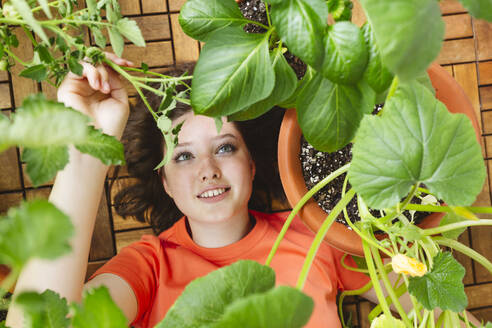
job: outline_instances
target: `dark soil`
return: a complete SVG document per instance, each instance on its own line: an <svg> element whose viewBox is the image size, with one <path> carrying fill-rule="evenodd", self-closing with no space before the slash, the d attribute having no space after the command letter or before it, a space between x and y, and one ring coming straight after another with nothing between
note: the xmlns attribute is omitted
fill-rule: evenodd
<svg viewBox="0 0 492 328"><path fill-rule="evenodd" d="M7 312L6 310L0 310L0 323L5 320L6 320ZM7 293L4 297L4 299L8 299L7 300L11 298L12 294L11 293ZM3 300L0 300L0 304L3 304Z"/></svg>

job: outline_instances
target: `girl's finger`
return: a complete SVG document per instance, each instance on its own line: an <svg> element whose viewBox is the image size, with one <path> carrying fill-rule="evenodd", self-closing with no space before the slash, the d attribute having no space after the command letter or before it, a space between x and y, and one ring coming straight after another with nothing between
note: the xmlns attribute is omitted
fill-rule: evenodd
<svg viewBox="0 0 492 328"><path fill-rule="evenodd" d="M97 90L101 89L100 80L100 74L98 70L92 65L89 63L82 61L80 62L83 67L83 76L86 77L92 89Z"/></svg>
<svg viewBox="0 0 492 328"><path fill-rule="evenodd" d="M134 66L136 65L132 62L128 60L121 58L117 56L113 53L105 52L105 54L106 58L121 66Z"/></svg>
<svg viewBox="0 0 492 328"><path fill-rule="evenodd" d="M98 65L96 68L99 73L100 79L100 91L107 94L108 93L111 91L111 86L110 88L108 73L107 68L103 65Z"/></svg>

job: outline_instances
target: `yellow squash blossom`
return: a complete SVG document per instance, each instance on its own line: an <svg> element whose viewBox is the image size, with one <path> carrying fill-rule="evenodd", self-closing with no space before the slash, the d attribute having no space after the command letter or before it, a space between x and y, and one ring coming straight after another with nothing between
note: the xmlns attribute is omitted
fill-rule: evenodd
<svg viewBox="0 0 492 328"><path fill-rule="evenodd" d="M426 265L413 258L408 257L402 254L396 254L392 259L392 267L395 273L401 273L409 275L413 277L420 277L424 275L427 271Z"/></svg>

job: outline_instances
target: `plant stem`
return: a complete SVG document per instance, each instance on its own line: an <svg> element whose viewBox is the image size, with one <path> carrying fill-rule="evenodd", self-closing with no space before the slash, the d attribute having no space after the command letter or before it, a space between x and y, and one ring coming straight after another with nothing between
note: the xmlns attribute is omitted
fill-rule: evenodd
<svg viewBox="0 0 492 328"><path fill-rule="evenodd" d="M269 12L268 3L263 3L265 4L266 14L269 28L272 24L271 23L271 20Z"/></svg>
<svg viewBox="0 0 492 328"><path fill-rule="evenodd" d="M382 309L381 305L378 305L372 309L368 316L369 320L371 321L374 319L381 313ZM399 297L404 294L407 290L407 288L404 283L395 290L397 297ZM388 295L385 299L388 305L390 306L392 303L391 297L389 296Z"/></svg>
<svg viewBox="0 0 492 328"><path fill-rule="evenodd" d="M25 62L19 58L12 52L7 48L4 48L4 51L11 57L16 61L22 65L26 67L30 64Z"/></svg>
<svg viewBox="0 0 492 328"><path fill-rule="evenodd" d="M341 321L342 327L346 328L346 326L343 315L343 301L346 296L360 295L368 291L372 288L372 281L370 281L364 286L359 289L355 290L350 290L344 291L340 294L338 304L339 317Z"/></svg>
<svg viewBox="0 0 492 328"><path fill-rule="evenodd" d="M409 204L408 204L406 208L408 210L414 210L424 212L453 212L453 210L448 206L440 205L442 206L432 205L431 205ZM476 213L492 213L492 207L478 207L466 206L468 207L463 207L471 212Z"/></svg>
<svg viewBox="0 0 492 328"><path fill-rule="evenodd" d="M492 219L482 219L478 221L469 221L469 220L456 223L448 224L439 227L427 229L423 229L422 232L424 236L428 236L442 233L443 232L450 231L455 229L464 228L472 226L482 226L480 225L487 226L492 225Z"/></svg>
<svg viewBox="0 0 492 328"><path fill-rule="evenodd" d="M102 22L90 21L83 20L67 19L59 19L57 20L53 20L39 21L39 22L42 26L46 26L64 24L68 24L72 23L78 25L97 25L109 27L114 27L115 25L111 23Z"/></svg>
<svg viewBox="0 0 492 328"><path fill-rule="evenodd" d="M41 6L37 6L39 7L34 7L31 11L32 13L33 11L33 13L43 9L43 7ZM52 6L53 7L58 5L59 1L52 1L54 2L50 2L49 1L48 6Z"/></svg>
<svg viewBox="0 0 492 328"><path fill-rule="evenodd" d="M24 24L22 27L22 28L24 32L28 37L31 41L35 48L38 44L38 43L35 39L31 33Z"/></svg>
<svg viewBox="0 0 492 328"><path fill-rule="evenodd" d="M385 103L393 96L398 86L399 82L399 80L397 76L395 75L392 81L392 83L389 90L388 94L385 100Z"/></svg>
<svg viewBox="0 0 492 328"><path fill-rule="evenodd" d="M191 78L187 76L185 77L179 77L173 78L175 77L163 78L152 78L136 76L132 76L134 80L138 81L149 82L159 82L176 81L187 80Z"/></svg>
<svg viewBox="0 0 492 328"><path fill-rule="evenodd" d="M318 183L304 195L294 207L285 222L270 252L266 261L265 265L269 266L281 242L284 237L286 232L294 218L300 210L311 197L317 192L325 186L331 181L340 175L348 171L350 164L350 162L332 173L326 177Z"/></svg>
<svg viewBox="0 0 492 328"><path fill-rule="evenodd" d="M434 241L441 245L449 247L458 251L466 255L472 259L479 263L483 266L492 274L492 263L485 257L474 250L455 240L443 237L433 237Z"/></svg>
<svg viewBox="0 0 492 328"><path fill-rule="evenodd" d="M331 225L336 218L345 207L355 195L355 190L351 189L342 198L335 206L329 214L321 226L318 231L306 256L305 261L298 279L296 287L300 290L302 290L306 280L313 261L316 254L323 240Z"/></svg>

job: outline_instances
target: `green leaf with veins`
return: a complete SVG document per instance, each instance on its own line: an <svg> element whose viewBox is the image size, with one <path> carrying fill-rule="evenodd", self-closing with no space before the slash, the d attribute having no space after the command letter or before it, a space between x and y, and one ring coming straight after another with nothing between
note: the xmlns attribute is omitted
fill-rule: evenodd
<svg viewBox="0 0 492 328"><path fill-rule="evenodd" d="M366 108L370 102L365 100L358 86L337 84L323 77L321 73L317 73L301 92L298 97L297 102L297 112L299 124L306 140L318 150L326 152L331 152L340 149L352 141L362 118L364 113L368 112L370 109Z"/></svg>
<svg viewBox="0 0 492 328"><path fill-rule="evenodd" d="M259 328L280 328L289 327L293 328L302 327L308 322L314 307L314 303L311 298L295 288L287 286L279 286L264 293L258 294L253 294L238 300L227 307L222 317L214 324L209 327L214 328L242 327Z"/></svg>
<svg viewBox="0 0 492 328"><path fill-rule="evenodd" d="M270 110L274 106L288 99L295 91L297 84L297 78L295 73L287 62L280 49L276 48L271 54L272 64L275 74L275 85L271 94L266 98L252 105L247 109L229 116L229 121L240 121L252 119L260 116Z"/></svg>
<svg viewBox="0 0 492 328"><path fill-rule="evenodd" d="M113 301L106 286L102 286L97 288L91 289L84 292L82 303L80 305L75 303L71 305L71 312L74 314L72 320L72 328L83 328L87 327L96 328L124 328L128 327L126 318L122 311Z"/></svg>
<svg viewBox="0 0 492 328"><path fill-rule="evenodd" d="M358 131L352 152L353 157L348 174L349 182L371 208L381 209L393 206L406 196L414 184L423 183L438 198L453 206L467 206L474 202L485 181L485 170L480 147L476 140L475 133L470 121L464 114L450 114L442 103L437 100L427 88L417 81L405 84L401 84L393 96L386 104L382 116L365 116Z"/></svg>
<svg viewBox="0 0 492 328"><path fill-rule="evenodd" d="M189 0L185 2L180 11L179 22L184 32L189 36L197 40L205 42L212 33L226 27L234 27L240 30L240 26L244 25L248 22L242 15L237 3L233 0L209 0L205 1L199 0Z"/></svg>
<svg viewBox="0 0 492 328"><path fill-rule="evenodd" d="M328 10L325 0L285 0L272 6L271 13L272 22L277 32L281 39L287 46L290 52L298 57L307 64L318 70L322 67L324 52L323 37L327 28Z"/></svg>
<svg viewBox="0 0 492 328"><path fill-rule="evenodd" d="M355 84L360 80L366 68L368 57L368 53L363 35L359 27L350 22L342 21L344 22L338 22L328 28L325 39L325 55L322 70L322 74L333 82L345 84Z"/></svg>
<svg viewBox="0 0 492 328"><path fill-rule="evenodd" d="M443 217L439 224L440 227L450 224L466 221L466 219L454 213L449 212ZM466 227L462 227L464 228L460 228L444 232L442 234L444 237L452 239L458 239L458 238L466 229Z"/></svg>
<svg viewBox="0 0 492 328"><path fill-rule="evenodd" d="M492 22L492 1L488 0L459 0L464 7L469 11L472 16L479 19L483 19L489 22Z"/></svg>
<svg viewBox="0 0 492 328"><path fill-rule="evenodd" d="M108 28L108 29L110 40L111 45L114 52L118 57L121 57L124 49L124 40L118 29L112 27Z"/></svg>
<svg viewBox="0 0 492 328"><path fill-rule="evenodd" d="M93 27L92 26L91 31L93 35L97 46L103 49L106 47L106 43L107 41L100 28L98 27Z"/></svg>
<svg viewBox="0 0 492 328"><path fill-rule="evenodd" d="M48 146L58 146L81 142L87 137L87 125L89 118L83 114L73 109L65 107L63 104L46 99L42 94L36 94L25 98L21 107L17 108L11 119L12 121L8 133L11 144L15 144L26 147L33 148Z"/></svg>
<svg viewBox="0 0 492 328"><path fill-rule="evenodd" d="M86 4L88 9L89 15L91 16L95 14L97 14L97 0L86 0Z"/></svg>
<svg viewBox="0 0 492 328"><path fill-rule="evenodd" d="M46 79L48 75L47 65L43 64L36 64L38 65L31 66L26 68L19 73L19 77L20 76L32 79L38 82L40 82Z"/></svg>
<svg viewBox="0 0 492 328"><path fill-rule="evenodd" d="M81 65L76 57L70 56L68 59L68 65L70 69L70 71L79 76L82 76L83 72L83 66Z"/></svg>
<svg viewBox="0 0 492 328"><path fill-rule="evenodd" d="M169 310L164 320L157 324L156 328L168 328L177 327L181 328L206 326L217 322L226 311L228 305L246 296L267 291L274 287L275 283L275 273L271 268L250 260L242 260L221 268L191 282Z"/></svg>
<svg viewBox="0 0 492 328"><path fill-rule="evenodd" d="M54 178L57 172L65 167L69 160L68 147L66 146L45 146L47 147L33 148L24 148L22 155L22 160L26 162L26 171L34 186L35 187L47 182Z"/></svg>
<svg viewBox="0 0 492 328"><path fill-rule="evenodd" d="M275 75L270 61L268 35L264 34L248 34L240 29L228 27L216 32L204 46L199 59L194 70L191 93L191 104L195 113L214 117L225 116L235 113L269 96L273 89L275 81ZM218 52L222 55L217 56Z"/></svg>
<svg viewBox="0 0 492 328"><path fill-rule="evenodd" d="M69 327L68 309L67 300L51 290L47 290L42 293L30 292L23 292L15 298L15 303L23 308L24 319L26 327L35 328L62 328Z"/></svg>
<svg viewBox="0 0 492 328"><path fill-rule="evenodd" d="M16 10L27 24L41 39L45 44L49 44L49 40L42 27L39 23L34 17L30 7L28 3L24 0L14 0L9 2Z"/></svg>
<svg viewBox="0 0 492 328"><path fill-rule="evenodd" d="M444 37L444 25L438 1L432 0L394 0L390 1L372 0L361 0L360 2L366 14L369 23L374 31L375 39L381 54L382 62L403 81L409 81L423 73L439 54Z"/></svg>
<svg viewBox="0 0 492 328"><path fill-rule="evenodd" d="M82 142L75 143L75 146L80 152L88 154L100 160L105 165L125 165L124 150L123 145L113 136L105 134L100 130L96 129L92 126L88 126L88 137Z"/></svg>
<svg viewBox="0 0 492 328"><path fill-rule="evenodd" d="M429 76L427 72L423 72L423 74L422 74L416 78L416 81L420 83L424 86L430 91L431 91L434 96L436 92L433 86Z"/></svg>
<svg viewBox="0 0 492 328"><path fill-rule="evenodd" d="M137 24L134 20L131 20L127 18L121 18L116 24L118 31L125 37L129 40L136 45L140 47L145 47L145 41Z"/></svg>
<svg viewBox="0 0 492 328"><path fill-rule="evenodd" d="M284 108L292 108L296 107L296 104L297 98L300 93L308 83L308 82L312 80L316 72L316 71L309 66L308 66L306 71L302 79L297 81L297 85L295 90L291 96L289 98L282 102L277 105Z"/></svg>
<svg viewBox="0 0 492 328"><path fill-rule="evenodd" d="M468 303L462 280L465 274L465 269L459 262L455 260L450 252L439 252L433 259L433 268L421 277L410 277L408 289L410 294L414 296L426 309L431 310L437 307L441 308L443 311L448 309L455 312L459 312L464 311Z"/></svg>
<svg viewBox="0 0 492 328"><path fill-rule="evenodd" d="M33 258L53 259L68 253L71 249L69 241L74 231L73 226L68 216L63 213L52 204L45 200L36 200L28 202L24 202L17 208L10 208L6 216L0 219L0 262L8 265L16 270L20 270L27 261Z"/></svg>

